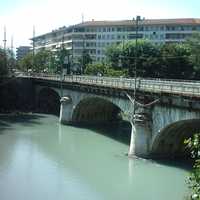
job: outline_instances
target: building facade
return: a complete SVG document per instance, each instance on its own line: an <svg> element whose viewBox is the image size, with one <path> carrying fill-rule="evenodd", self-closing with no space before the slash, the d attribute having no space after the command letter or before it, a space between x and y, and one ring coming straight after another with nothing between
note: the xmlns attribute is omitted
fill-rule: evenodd
<svg viewBox="0 0 200 200"><path fill-rule="evenodd" d="M117 44L128 41L136 39L136 21L132 20L114 21L96 21L92 20L92 21L85 22L75 25L67 27L63 27L48 33L35 37L31 39L34 44L36 52L42 49L47 49L53 51L55 51L63 46L71 51L74 63L83 55L83 51L87 51L90 55L94 61L101 61L105 60L105 52L107 47L113 44ZM183 42L196 31L200 31L200 19L188 18L182 19L145 19L139 22L138 27L138 33L137 37L149 40L156 44L167 43L178 43Z"/></svg>
<svg viewBox="0 0 200 200"><path fill-rule="evenodd" d="M16 53L16 59L19 60L20 60L24 57L29 53L31 52L31 47L29 46L21 46L17 48Z"/></svg>

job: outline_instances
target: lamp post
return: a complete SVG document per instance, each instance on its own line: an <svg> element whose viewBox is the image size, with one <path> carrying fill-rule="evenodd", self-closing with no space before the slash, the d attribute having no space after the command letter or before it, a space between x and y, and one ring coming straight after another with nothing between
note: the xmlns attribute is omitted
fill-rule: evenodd
<svg viewBox="0 0 200 200"><path fill-rule="evenodd" d="M63 80L63 71L64 59L63 55L64 51L64 34L63 34L61 47L60 50L60 60L61 58L60 65L61 63L60 68L60 81L61 95L61 99L63 96L63 82L62 84Z"/></svg>
<svg viewBox="0 0 200 200"><path fill-rule="evenodd" d="M137 64L138 60L137 56L138 58L137 52L138 54L137 50L138 52L138 33L139 23L141 20L141 16L136 16L136 20L134 20L135 22L135 31L136 35L135 36L135 60L134 75L134 97L133 112L133 119L135 124L135 110L136 110L135 106L136 98L137 82Z"/></svg>

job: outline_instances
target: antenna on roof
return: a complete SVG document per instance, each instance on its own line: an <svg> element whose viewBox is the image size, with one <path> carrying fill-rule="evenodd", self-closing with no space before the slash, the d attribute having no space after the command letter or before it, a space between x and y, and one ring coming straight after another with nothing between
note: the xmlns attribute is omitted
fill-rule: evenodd
<svg viewBox="0 0 200 200"><path fill-rule="evenodd" d="M82 23L84 23L84 13L82 13Z"/></svg>

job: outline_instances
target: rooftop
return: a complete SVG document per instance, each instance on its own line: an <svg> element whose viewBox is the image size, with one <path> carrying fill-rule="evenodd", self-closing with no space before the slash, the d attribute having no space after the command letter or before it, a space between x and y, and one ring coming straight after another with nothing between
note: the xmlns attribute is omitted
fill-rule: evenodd
<svg viewBox="0 0 200 200"><path fill-rule="evenodd" d="M64 26L52 31L53 32L51 32L37 36L34 38L39 38L49 34L58 32L69 29L72 29L73 27L78 28L91 26L95 27L102 26L131 26L135 25L135 24L134 20L126 20L110 21L104 20L106 21L99 21L91 20L93 21L88 21L71 26L67 27ZM140 22L140 24L147 25L187 25L200 25L200 18L178 18L174 19L145 19ZM33 39L32 37L31 40Z"/></svg>
<svg viewBox="0 0 200 200"><path fill-rule="evenodd" d="M175 19L145 19L141 21L142 24L149 25L157 25L161 24L166 25L168 24L173 25L179 24L184 25L192 25L199 24L200 26L200 18L179 18ZM134 18L133 20L129 20L111 21L94 21L96 20L89 21L75 25L76 26L82 27L89 26L107 26L114 25L112 26L120 25L124 25L128 26L130 25L134 25Z"/></svg>

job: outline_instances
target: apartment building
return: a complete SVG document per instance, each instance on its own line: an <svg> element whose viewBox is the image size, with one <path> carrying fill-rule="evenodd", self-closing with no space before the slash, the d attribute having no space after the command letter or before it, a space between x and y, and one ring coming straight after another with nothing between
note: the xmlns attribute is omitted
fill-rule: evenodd
<svg viewBox="0 0 200 200"><path fill-rule="evenodd" d="M82 55L83 50L86 50L90 55L94 61L103 61L105 58L105 52L107 47L112 44L117 44L128 41L136 39L136 20L109 21L95 21L93 20L67 27L62 27L58 29L48 33L35 37L31 39L34 43L36 52L41 49L47 49L55 51L63 46L71 51L73 58L74 64ZM139 21L138 28L138 38L141 38L149 40L156 44L165 43L177 43L184 42L193 32L200 31L200 19L190 18L184 18L182 19L144 19Z"/></svg>
<svg viewBox="0 0 200 200"><path fill-rule="evenodd" d="M27 46L19 46L16 51L16 56L17 60L19 60L26 56L27 54L31 52L31 48L33 47Z"/></svg>

